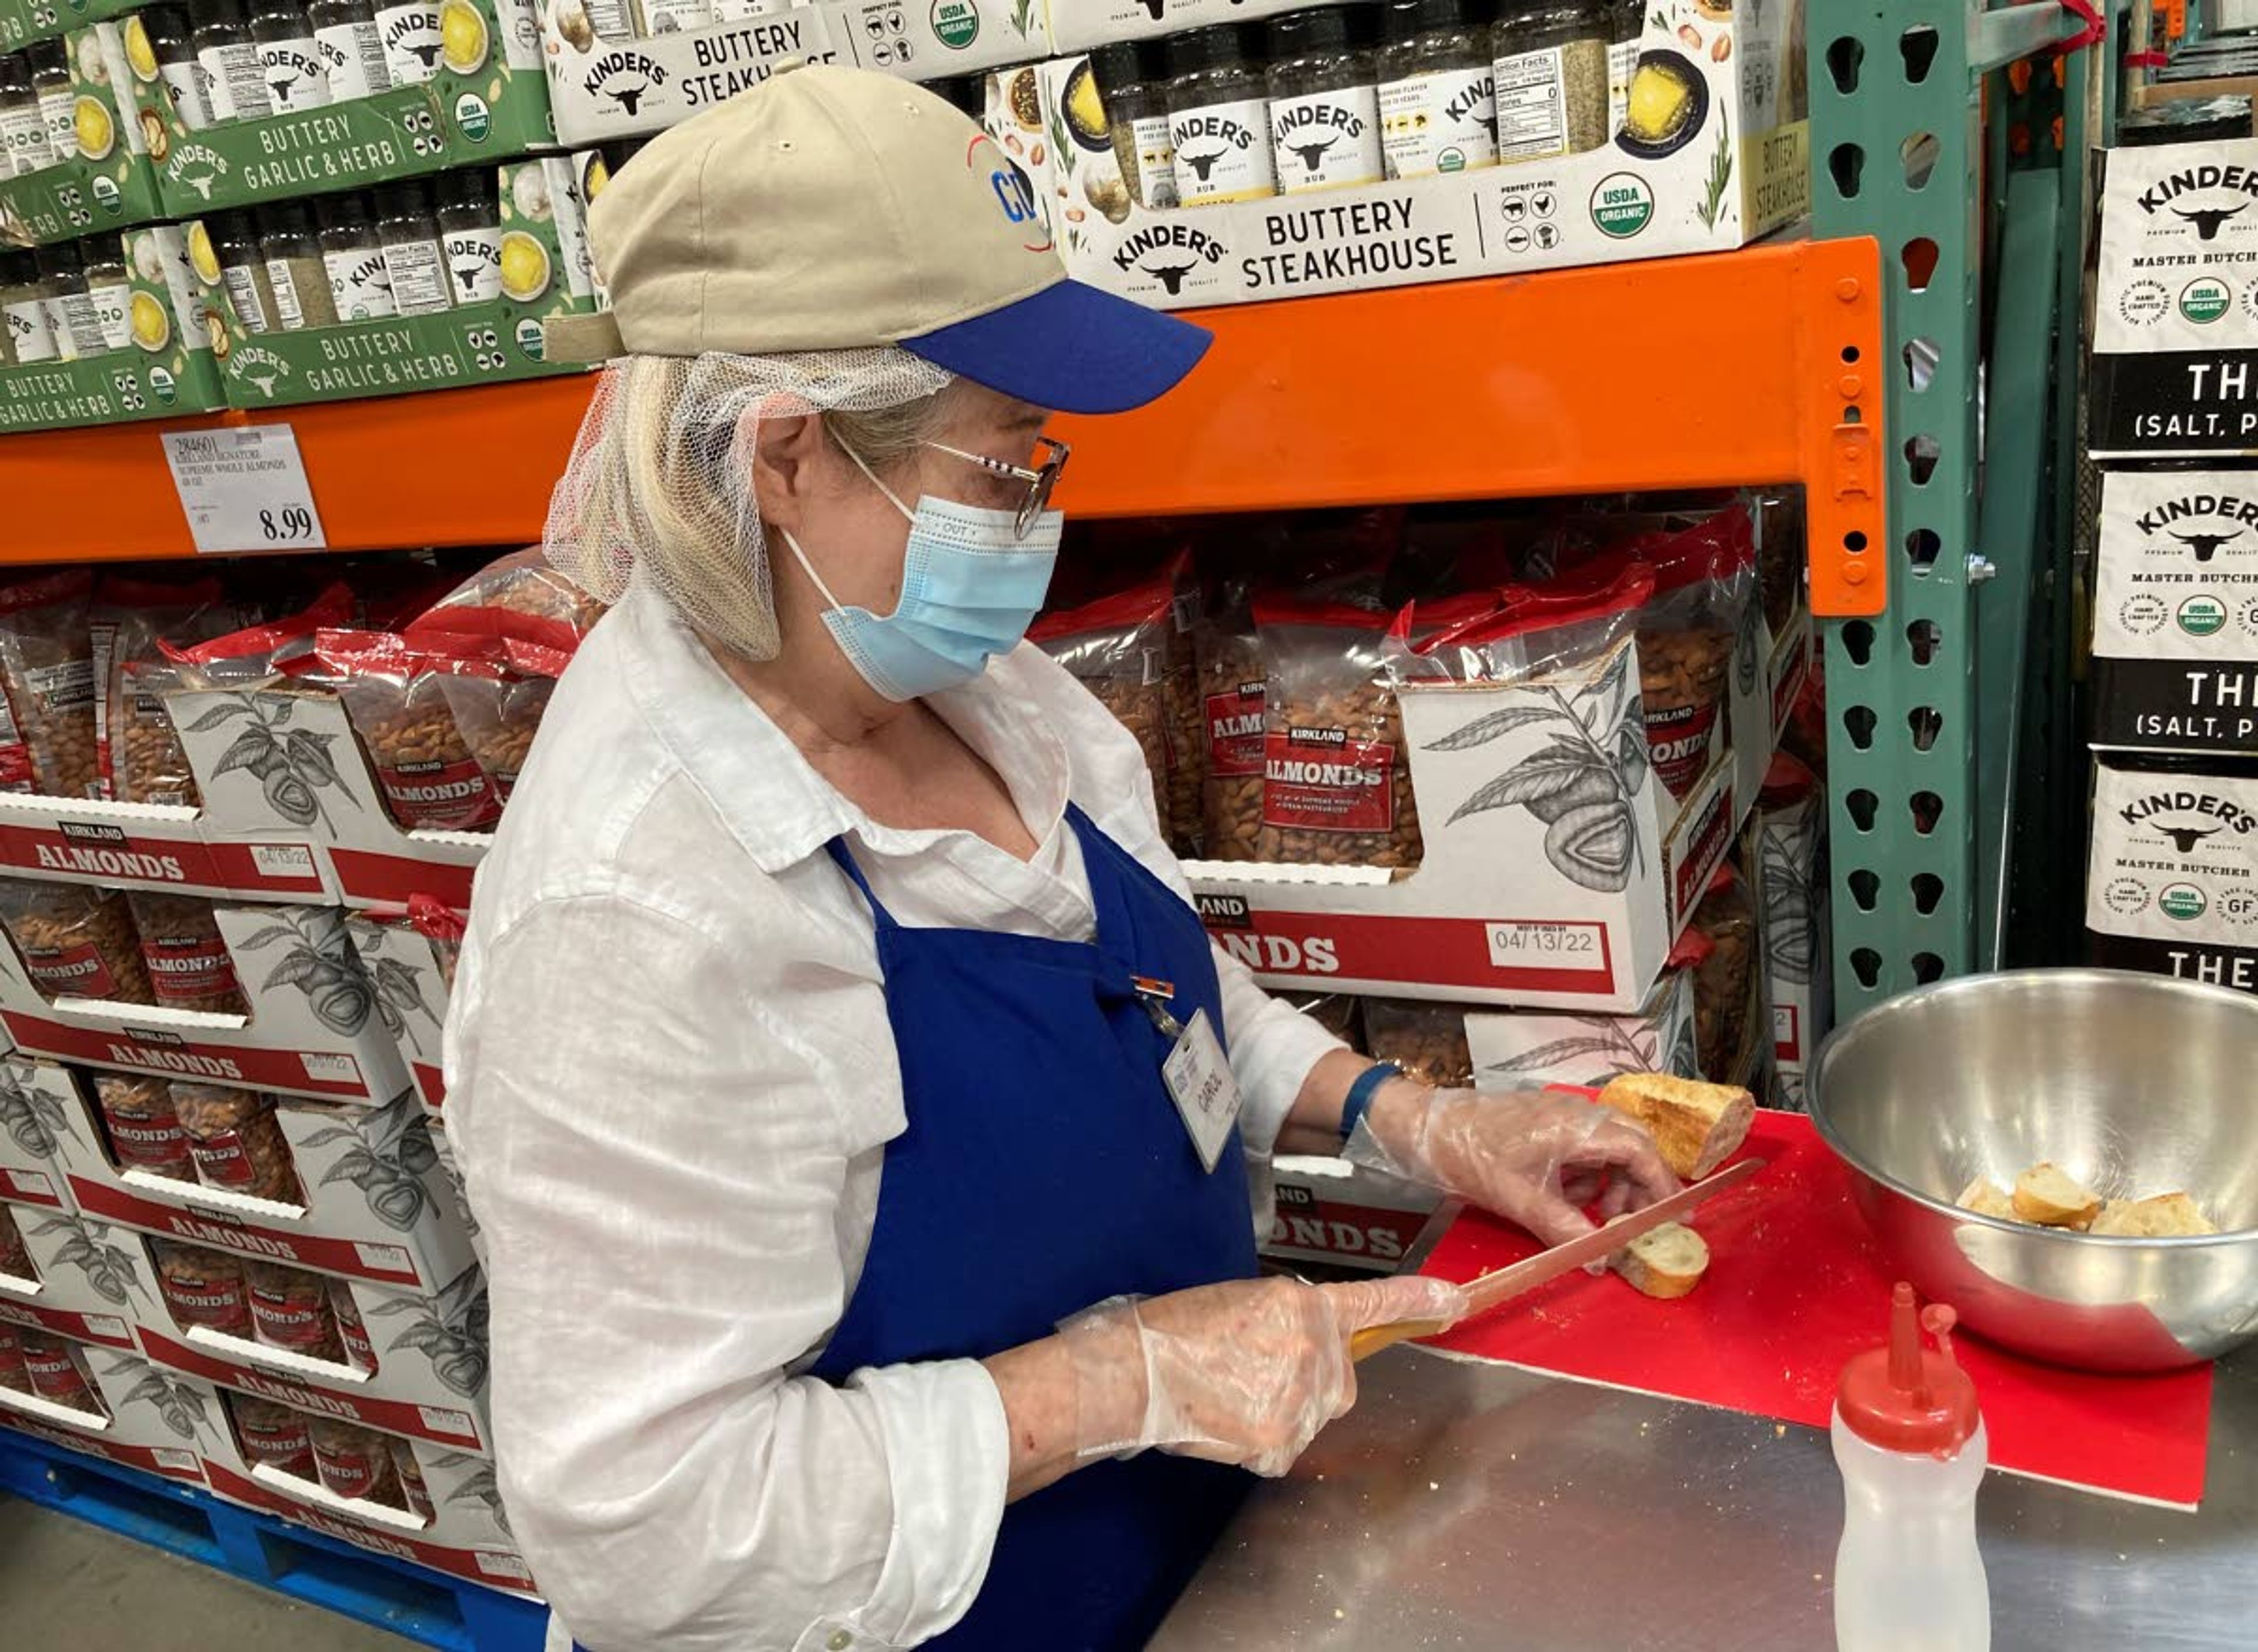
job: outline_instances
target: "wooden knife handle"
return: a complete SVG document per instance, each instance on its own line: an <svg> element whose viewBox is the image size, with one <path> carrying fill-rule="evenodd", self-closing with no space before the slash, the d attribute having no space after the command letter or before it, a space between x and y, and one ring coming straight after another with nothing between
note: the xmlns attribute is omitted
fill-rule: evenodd
<svg viewBox="0 0 2258 1652"><path fill-rule="evenodd" d="M1349 1346L1352 1361L1360 1361L1386 1347L1402 1342L1440 1335L1450 1328L1449 1322L1436 1321L1407 1321L1364 1328L1353 1333Z"/></svg>

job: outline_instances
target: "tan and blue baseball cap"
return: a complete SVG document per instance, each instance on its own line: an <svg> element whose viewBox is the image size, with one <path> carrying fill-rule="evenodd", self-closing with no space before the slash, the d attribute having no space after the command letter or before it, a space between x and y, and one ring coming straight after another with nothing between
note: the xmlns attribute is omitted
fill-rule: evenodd
<svg viewBox="0 0 2258 1652"><path fill-rule="evenodd" d="M1211 342L1207 330L1068 277L1026 176L977 124L941 98L908 82L861 69L797 64L657 136L613 177L587 210L592 256L612 298L609 312L548 320L543 342L551 359L592 362L622 354L778 353L895 345L963 378L1040 407L1078 413L1118 412L1155 400L1187 374Z"/></svg>

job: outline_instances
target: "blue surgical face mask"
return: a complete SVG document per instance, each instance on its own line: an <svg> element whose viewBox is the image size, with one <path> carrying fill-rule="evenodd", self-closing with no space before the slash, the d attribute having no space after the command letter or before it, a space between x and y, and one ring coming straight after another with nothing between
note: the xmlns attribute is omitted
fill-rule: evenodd
<svg viewBox="0 0 2258 1652"><path fill-rule="evenodd" d="M829 606L824 622L847 660L875 691L891 701L905 702L968 683L982 674L990 657L1011 651L1022 641L1042 602L1055 564L1064 517L1047 510L1019 537L1013 512L981 508L923 495L911 511L850 450L848 455L910 523L899 599L893 613L883 616L838 603L792 534L779 530L795 558Z"/></svg>

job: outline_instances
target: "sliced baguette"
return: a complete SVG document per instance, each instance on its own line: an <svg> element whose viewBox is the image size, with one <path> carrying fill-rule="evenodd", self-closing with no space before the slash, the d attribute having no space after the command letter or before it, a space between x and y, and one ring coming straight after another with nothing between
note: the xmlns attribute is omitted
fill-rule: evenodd
<svg viewBox="0 0 2258 1652"><path fill-rule="evenodd" d="M2111 1201L2088 1230L2093 1234L2125 1237L2169 1237L2216 1233L2218 1230L2184 1191L2177 1191L2134 1201Z"/></svg>
<svg viewBox="0 0 2258 1652"><path fill-rule="evenodd" d="M2012 1198L2013 1213L2018 1218L2041 1225L2084 1229L2102 1212L2103 1200L2094 1192L2048 1161L2031 1166L2017 1178Z"/></svg>
<svg viewBox="0 0 2258 1652"><path fill-rule="evenodd" d="M1961 1207L1979 1214L2009 1219L2017 1219L2017 1213L2011 1195L1987 1177L1979 1174L1963 1188L1955 1202Z"/></svg>
<svg viewBox="0 0 2258 1652"><path fill-rule="evenodd" d="M1638 1119L1654 1137L1665 1159L1678 1176L1690 1181L1708 1174L1741 1146L1753 1122L1755 1102L1747 1089L1657 1074L1620 1074L1599 1093L1600 1103Z"/></svg>
<svg viewBox="0 0 2258 1652"><path fill-rule="evenodd" d="M1710 1261L1708 1246L1698 1232L1679 1223L1665 1223L1638 1237L1612 1259L1610 1266L1636 1289L1652 1298L1670 1299L1686 1296L1699 1284Z"/></svg>

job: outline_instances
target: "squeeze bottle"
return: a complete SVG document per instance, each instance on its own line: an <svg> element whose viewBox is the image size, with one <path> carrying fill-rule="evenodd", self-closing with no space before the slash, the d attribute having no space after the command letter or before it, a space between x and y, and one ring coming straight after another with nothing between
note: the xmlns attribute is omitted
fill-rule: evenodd
<svg viewBox="0 0 2258 1652"><path fill-rule="evenodd" d="M1889 1342L1854 1357L1842 1371L1829 1433L1843 1484L1845 1516L1835 1571L1835 1624L1838 1652L1989 1652L1991 1636L1987 1581L1976 1539L1975 1499L1986 1466L1986 1438L1973 1385L1954 1358L1950 1339L1955 1311L1939 1303L1921 1311L1912 1285L1899 1281L1892 1293ZM1936 1339L1934 1349L1923 1345L1924 1328Z"/></svg>

